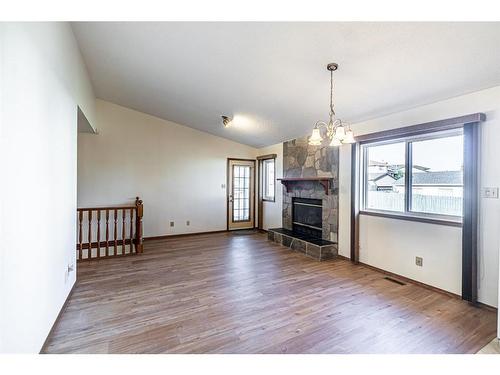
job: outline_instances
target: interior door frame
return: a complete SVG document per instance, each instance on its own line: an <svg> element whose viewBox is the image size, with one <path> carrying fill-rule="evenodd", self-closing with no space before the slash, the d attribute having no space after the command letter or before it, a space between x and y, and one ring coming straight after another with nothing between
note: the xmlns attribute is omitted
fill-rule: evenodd
<svg viewBox="0 0 500 375"><path fill-rule="evenodd" d="M229 193L230 179L231 174L230 171L230 161L238 161L253 162L253 178L252 176L254 186L253 187L254 191L253 198L253 226L252 230L256 228L256 192L257 185L256 178L256 159L234 158L227 158L226 173L226 230L229 231L229 220L230 216L229 207L229 199L230 191ZM238 230L237 228L233 230Z"/></svg>

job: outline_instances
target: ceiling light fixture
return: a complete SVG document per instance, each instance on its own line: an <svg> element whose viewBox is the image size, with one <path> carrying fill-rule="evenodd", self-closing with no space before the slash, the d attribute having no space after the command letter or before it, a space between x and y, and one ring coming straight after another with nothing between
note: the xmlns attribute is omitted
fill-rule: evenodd
<svg viewBox="0 0 500 375"><path fill-rule="evenodd" d="M222 117L222 121L225 128L226 128L230 127L232 122L232 118L222 115L224 116L220 116Z"/></svg>
<svg viewBox="0 0 500 375"><path fill-rule="evenodd" d="M330 83L330 105L329 120L328 124L322 121L316 122L309 140L309 145L321 145L323 139L320 130L323 126L326 130L326 135L330 141L330 146L335 147L343 144L354 143L356 142L352 131L349 125L345 123L340 119L336 118L333 102L333 72L338 69L338 64L334 63L329 63L326 70L330 71L331 78Z"/></svg>

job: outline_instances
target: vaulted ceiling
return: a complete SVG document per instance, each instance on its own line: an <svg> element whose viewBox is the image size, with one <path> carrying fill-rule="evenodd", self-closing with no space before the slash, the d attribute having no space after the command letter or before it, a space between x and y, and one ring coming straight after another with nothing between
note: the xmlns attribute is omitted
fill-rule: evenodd
<svg viewBox="0 0 500 375"><path fill-rule="evenodd" d="M329 80L326 63L337 62L340 66L335 75L335 105L337 113L341 118L353 123L474 91L500 85L500 23L191 23L177 23L89 22L72 25L90 74L97 97L168 120L256 147L269 145L310 133L313 123L328 118ZM234 116L233 126L226 129L222 126L220 115Z"/></svg>

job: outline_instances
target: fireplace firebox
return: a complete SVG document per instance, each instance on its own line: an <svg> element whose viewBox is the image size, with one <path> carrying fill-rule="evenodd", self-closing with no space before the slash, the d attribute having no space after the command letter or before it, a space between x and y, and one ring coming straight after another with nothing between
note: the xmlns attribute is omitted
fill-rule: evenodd
<svg viewBox="0 0 500 375"><path fill-rule="evenodd" d="M321 239L322 237L322 199L301 198L295 197L292 200L292 219L293 232L303 235Z"/></svg>

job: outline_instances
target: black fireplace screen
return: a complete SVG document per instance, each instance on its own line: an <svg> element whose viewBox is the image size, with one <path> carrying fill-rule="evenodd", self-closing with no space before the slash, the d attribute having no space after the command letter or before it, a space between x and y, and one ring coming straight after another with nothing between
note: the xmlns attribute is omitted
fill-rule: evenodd
<svg viewBox="0 0 500 375"><path fill-rule="evenodd" d="M297 198L293 198L292 204L293 204L292 212L293 224L293 231L306 235L308 235L319 238L322 237L322 199Z"/></svg>

